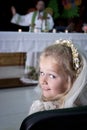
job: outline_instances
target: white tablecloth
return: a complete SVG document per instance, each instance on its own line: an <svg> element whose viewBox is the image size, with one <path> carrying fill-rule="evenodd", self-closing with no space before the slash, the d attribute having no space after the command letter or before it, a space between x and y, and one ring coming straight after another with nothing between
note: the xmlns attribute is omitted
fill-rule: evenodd
<svg viewBox="0 0 87 130"><path fill-rule="evenodd" d="M46 47L51 44L58 39L67 39L72 40L75 44L79 44L79 46L87 52L87 34L81 33L37 33L21 32L0 32L0 52L26 52L27 54L26 62L26 66L36 66L37 62L37 56L38 52L40 52Z"/></svg>

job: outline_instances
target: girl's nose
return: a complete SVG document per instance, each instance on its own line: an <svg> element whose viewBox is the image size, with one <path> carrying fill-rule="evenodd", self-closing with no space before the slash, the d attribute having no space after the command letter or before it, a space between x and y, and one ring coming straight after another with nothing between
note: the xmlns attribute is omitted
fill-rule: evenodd
<svg viewBox="0 0 87 130"><path fill-rule="evenodd" d="M44 77L41 77L42 84L47 84L48 83L48 79L46 75L42 76Z"/></svg>

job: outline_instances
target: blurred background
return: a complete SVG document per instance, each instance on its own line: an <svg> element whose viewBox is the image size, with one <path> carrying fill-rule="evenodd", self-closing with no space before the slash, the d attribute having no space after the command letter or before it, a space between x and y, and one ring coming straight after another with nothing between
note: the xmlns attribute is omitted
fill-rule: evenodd
<svg viewBox="0 0 87 130"><path fill-rule="evenodd" d="M58 28L58 30L61 25L63 27L60 29L64 29L62 28L69 25L68 24L73 21L75 24L77 28L75 29L78 29L74 31L78 32L82 32L82 29L81 28L83 24L87 22L87 1L85 0L44 0L46 7L49 7L53 9L53 16L55 24L54 27ZM1 16L0 21L0 31L17 31L19 27L17 26L19 25L14 25L10 22L12 17L11 8L13 5L16 9L17 13L22 14L20 15L24 15L27 14L29 9L34 8L35 8L35 5L37 0L0 0L0 18ZM21 27L23 31L28 31L28 27Z"/></svg>

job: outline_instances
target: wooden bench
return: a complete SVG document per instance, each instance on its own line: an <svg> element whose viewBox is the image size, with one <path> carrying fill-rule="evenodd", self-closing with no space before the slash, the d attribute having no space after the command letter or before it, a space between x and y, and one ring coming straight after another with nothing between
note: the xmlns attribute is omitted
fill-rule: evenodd
<svg viewBox="0 0 87 130"><path fill-rule="evenodd" d="M0 53L0 66L17 66L15 65L19 66L17 65L21 66L19 65L25 65L26 53L20 53L22 52L18 53Z"/></svg>

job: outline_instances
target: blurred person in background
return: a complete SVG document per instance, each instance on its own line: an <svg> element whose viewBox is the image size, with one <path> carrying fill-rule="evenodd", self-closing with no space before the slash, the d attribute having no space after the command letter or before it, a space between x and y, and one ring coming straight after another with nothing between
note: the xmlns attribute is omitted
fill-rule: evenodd
<svg viewBox="0 0 87 130"><path fill-rule="evenodd" d="M22 26L29 26L29 30L30 32L34 32L34 29L38 29L40 31L44 31L42 32L47 31L49 31L53 29L54 23L52 16L46 11L45 10L45 4L43 0L39 0L36 4L36 9L31 11L27 14L25 15L21 15L17 13L15 8L13 5L11 8L12 14L13 16L11 20L11 23L16 24Z"/></svg>

